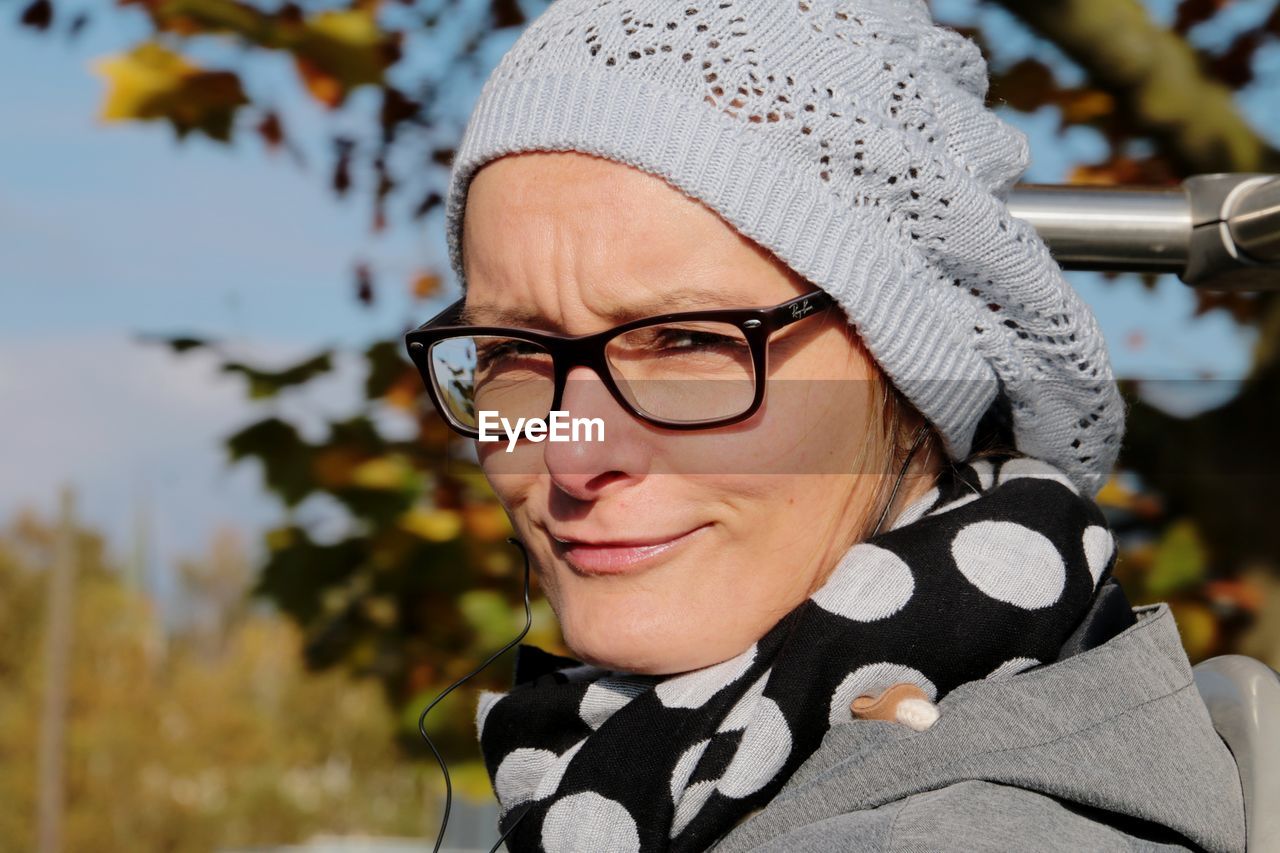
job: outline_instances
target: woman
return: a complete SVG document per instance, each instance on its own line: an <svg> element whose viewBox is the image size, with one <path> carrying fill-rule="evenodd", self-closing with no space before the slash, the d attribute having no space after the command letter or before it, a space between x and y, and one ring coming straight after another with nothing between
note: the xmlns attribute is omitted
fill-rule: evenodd
<svg viewBox="0 0 1280 853"><path fill-rule="evenodd" d="M934 24L918 0L675 3L558 0L523 33L487 82L455 159L447 212L452 263L466 298L407 338L435 402L455 430L479 439L484 418L523 424L557 410L596 422L604 433L554 442L544 432L476 444L485 471L528 553L576 660L521 647L513 691L483 696L476 720L511 850L1243 849L1243 810L1234 764L1199 699L1167 605L1130 610L1110 576L1115 544L1092 497L1110 473L1123 432L1123 410L1096 324L1030 227L1009 215L1003 198L1028 164L1025 138L983 107L987 70L975 45ZM876 711L905 687L916 712Z"/></svg>

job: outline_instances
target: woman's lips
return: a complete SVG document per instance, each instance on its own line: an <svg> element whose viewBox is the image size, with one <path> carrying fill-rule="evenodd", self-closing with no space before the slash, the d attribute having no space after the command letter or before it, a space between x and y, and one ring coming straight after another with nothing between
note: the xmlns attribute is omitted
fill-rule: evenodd
<svg viewBox="0 0 1280 853"><path fill-rule="evenodd" d="M667 555L692 540L699 531L706 529L704 525L665 541L641 545L617 544L590 544L574 541L563 542L553 539L556 549L574 569L584 574L601 575L623 574L648 567L662 555Z"/></svg>

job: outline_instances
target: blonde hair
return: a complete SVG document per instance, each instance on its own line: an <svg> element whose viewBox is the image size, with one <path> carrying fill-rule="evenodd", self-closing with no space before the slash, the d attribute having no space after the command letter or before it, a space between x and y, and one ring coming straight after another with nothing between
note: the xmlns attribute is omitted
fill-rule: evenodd
<svg viewBox="0 0 1280 853"><path fill-rule="evenodd" d="M886 526L893 524L893 514L884 515L894 497L895 484L902 472L904 484L910 479L902 469L921 428L925 428L925 435L912 460L920 471L930 471L932 466L942 471L936 462L945 462L946 454L940 433L926 420L893 383L868 350L841 308L833 304L823 311L829 316L833 311L843 322L843 330L850 344L848 355L849 364L860 357L871 366L869 415L863 429L851 431L866 436L846 474L876 476L878 480L868 501L862 497L865 493L854 484L846 494L844 510L833 515L827 524L824 541L832 542L839 538L837 555L870 537L883 514ZM833 564L811 575L810 595L827 579L837 565ZM850 522L853 514L860 515L855 526L845 532L841 528Z"/></svg>

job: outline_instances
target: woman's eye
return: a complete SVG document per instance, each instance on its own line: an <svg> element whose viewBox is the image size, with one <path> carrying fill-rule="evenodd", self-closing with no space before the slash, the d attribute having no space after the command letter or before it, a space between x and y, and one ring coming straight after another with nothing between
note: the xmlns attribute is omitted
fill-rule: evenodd
<svg viewBox="0 0 1280 853"><path fill-rule="evenodd" d="M478 369L491 369L531 356L541 356L545 354L543 350L531 343L513 340L499 343L492 343L477 348L476 360Z"/></svg>
<svg viewBox="0 0 1280 853"><path fill-rule="evenodd" d="M716 333L690 329L666 329L654 337L653 346L660 351L684 352L738 350L746 344L744 340Z"/></svg>

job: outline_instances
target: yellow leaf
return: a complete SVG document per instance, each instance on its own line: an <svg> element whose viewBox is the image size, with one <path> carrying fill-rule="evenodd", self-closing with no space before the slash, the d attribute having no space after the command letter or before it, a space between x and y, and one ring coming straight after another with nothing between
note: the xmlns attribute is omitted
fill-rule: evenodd
<svg viewBox="0 0 1280 853"><path fill-rule="evenodd" d="M296 541L297 537L293 528L289 527L280 527L268 531L265 538L269 548L274 551L281 550L290 546Z"/></svg>
<svg viewBox="0 0 1280 853"><path fill-rule="evenodd" d="M1086 90L1064 98L1061 105L1063 113L1063 121L1072 124L1083 123L1112 113L1115 109L1115 100L1110 94L1097 90Z"/></svg>
<svg viewBox="0 0 1280 853"><path fill-rule="evenodd" d="M373 624L383 627L391 627L395 625L398 619L398 607L395 599L390 596L383 595L381 596L368 596L361 601L361 607L365 615Z"/></svg>
<svg viewBox="0 0 1280 853"><path fill-rule="evenodd" d="M1157 597L1165 597L1176 591L1200 584L1204 577L1209 559L1206 546L1193 521L1189 519L1182 519L1169 525L1158 542L1152 569L1147 578L1147 592Z"/></svg>
<svg viewBox="0 0 1280 853"><path fill-rule="evenodd" d="M341 105L345 98L346 93L340 81L303 57L295 57L296 66L306 88L313 98L332 109Z"/></svg>
<svg viewBox="0 0 1280 853"><path fill-rule="evenodd" d="M441 291L442 281L439 275L423 271L415 276L411 285L411 294L418 299L426 299L436 295Z"/></svg>
<svg viewBox="0 0 1280 853"><path fill-rule="evenodd" d="M416 388L409 388L400 383L390 389L384 398L388 405L400 410L412 412L416 409L419 395Z"/></svg>
<svg viewBox="0 0 1280 853"><path fill-rule="evenodd" d="M318 450L312 459L311 468L312 475L318 485L326 489L339 488L350 485L355 467L362 461L362 454L347 447L329 447Z"/></svg>
<svg viewBox="0 0 1280 853"><path fill-rule="evenodd" d="M156 42L144 42L127 53L100 60L93 64L93 70L107 81L108 89L99 117L108 122L134 120L168 120L180 137L193 130L200 130L215 140L228 141L236 108L248 102L237 76L233 73L202 70L180 55Z"/></svg>
<svg viewBox="0 0 1280 853"><path fill-rule="evenodd" d="M300 74L312 95L330 107L340 106L349 91L361 85L382 83L386 68L399 58L398 37L381 31L371 8L323 11L306 19L296 43L292 45Z"/></svg>
<svg viewBox="0 0 1280 853"><path fill-rule="evenodd" d="M442 542L457 538L462 533L463 523L461 515L457 511L443 509L416 507L403 514L398 521L400 527L429 541Z"/></svg>
<svg viewBox="0 0 1280 853"><path fill-rule="evenodd" d="M359 464L352 471L351 483L359 487L375 489L396 489L408 487L412 482L414 471L401 457L378 457Z"/></svg>
<svg viewBox="0 0 1280 853"><path fill-rule="evenodd" d="M493 504L475 505L466 507L464 512L468 534L474 538L483 541L496 541L512 534L513 530L509 517L500 504Z"/></svg>
<svg viewBox="0 0 1280 853"><path fill-rule="evenodd" d="M371 10L363 9L322 11L308 19L309 28L318 34L349 46L367 48L375 46L380 42L382 37Z"/></svg>
<svg viewBox="0 0 1280 853"><path fill-rule="evenodd" d="M475 589L462 594L458 598L458 608L474 632L476 645L482 648L493 648L499 646L508 640L511 634L519 631L516 621L516 613L501 594L493 590L485 589Z"/></svg>
<svg viewBox="0 0 1280 853"><path fill-rule="evenodd" d="M493 796L492 785L484 763L479 761L454 763L450 768L451 778L454 786L460 795L470 801L482 803L491 801Z"/></svg>
<svg viewBox="0 0 1280 853"><path fill-rule="evenodd" d="M1119 478L1112 474L1095 497L1095 501L1100 505L1126 509L1131 507L1134 501L1134 493L1120 483Z"/></svg>
<svg viewBox="0 0 1280 853"><path fill-rule="evenodd" d="M129 53L97 61L93 66L96 73L105 78L111 86L101 113L101 118L108 121L158 117L154 111L154 103L177 89L182 76L197 70L182 57L158 44L147 41Z"/></svg>
<svg viewBox="0 0 1280 853"><path fill-rule="evenodd" d="M1188 656L1194 663L1208 656L1217 643L1218 623L1213 613L1205 606L1197 602L1175 600L1168 602L1175 619L1184 648Z"/></svg>

